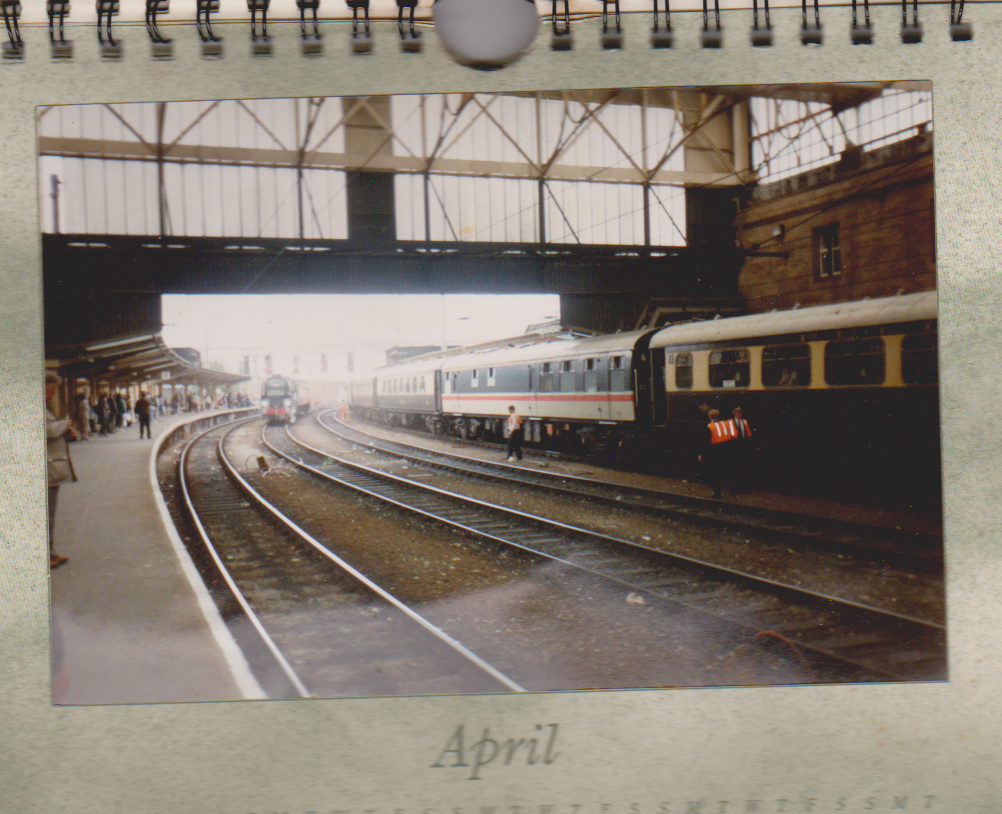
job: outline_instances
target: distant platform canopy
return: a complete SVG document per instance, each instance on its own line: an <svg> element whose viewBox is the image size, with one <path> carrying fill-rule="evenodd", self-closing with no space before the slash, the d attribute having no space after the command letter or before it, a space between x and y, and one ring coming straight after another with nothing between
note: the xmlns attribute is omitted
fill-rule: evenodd
<svg viewBox="0 0 1002 814"><path fill-rule="evenodd" d="M76 378L105 379L134 383L141 387L146 383L178 385L215 386L235 385L250 380L249 376L202 368L199 353L184 352L191 349L174 349L167 347L159 334L146 334L87 344L69 345L46 349L50 360L56 361L62 370Z"/></svg>

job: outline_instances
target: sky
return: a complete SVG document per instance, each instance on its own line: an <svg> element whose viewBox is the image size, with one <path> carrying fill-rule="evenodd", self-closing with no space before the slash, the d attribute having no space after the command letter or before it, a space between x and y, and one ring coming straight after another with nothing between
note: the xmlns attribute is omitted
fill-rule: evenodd
<svg viewBox="0 0 1002 814"><path fill-rule="evenodd" d="M448 345L467 344L521 335L529 325L559 317L559 295L331 295L297 294L293 295L164 295L162 300L163 338L170 347L194 347L203 353L203 362L220 361L225 369L235 373L243 355L271 354L275 357L297 355L318 358L321 352L335 356L350 347L357 356L359 369L383 363L386 349L396 345L441 345L444 339Z"/></svg>

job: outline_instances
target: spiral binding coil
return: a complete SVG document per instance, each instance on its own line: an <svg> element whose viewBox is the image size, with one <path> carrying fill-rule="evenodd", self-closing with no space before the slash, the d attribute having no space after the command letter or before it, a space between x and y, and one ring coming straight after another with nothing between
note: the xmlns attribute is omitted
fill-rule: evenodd
<svg viewBox="0 0 1002 814"><path fill-rule="evenodd" d="M369 6L369 0L346 0L347 5L353 12L352 51L357 54L371 53L373 43L370 29ZM359 32L359 11L364 12L364 31Z"/></svg>
<svg viewBox="0 0 1002 814"><path fill-rule="evenodd" d="M223 51L222 38L215 36L212 30L210 15L219 11L219 0L197 0L196 15L196 24L201 42L201 53L203 57L212 58L221 56ZM203 32L203 17L205 29Z"/></svg>
<svg viewBox="0 0 1002 814"><path fill-rule="evenodd" d="M822 45L822 32L818 0L814 0L814 25L810 26L808 23L807 0L802 0L802 19L801 42L805 45Z"/></svg>
<svg viewBox="0 0 1002 814"><path fill-rule="evenodd" d="M708 15L707 0L703 0L703 28L701 32L701 44L703 48L721 48L723 44L723 33L720 18L719 0L714 0L715 28L709 28Z"/></svg>
<svg viewBox="0 0 1002 814"><path fill-rule="evenodd" d="M163 36L157 26L157 15L169 11L169 0L146 0L146 14L145 19L147 31L151 41L151 54L156 59L170 59L173 55L172 40Z"/></svg>
<svg viewBox="0 0 1002 814"><path fill-rule="evenodd" d="M100 50L102 58L118 60L122 57L123 48L121 43L114 40L112 29L112 18L120 12L120 5L118 0L97 0L97 30ZM102 19L105 19L107 41L102 32Z"/></svg>
<svg viewBox="0 0 1002 814"><path fill-rule="evenodd" d="M65 23L70 13L70 0L46 0L51 56L57 60L73 58L73 43L65 38ZM119 0L95 0L99 49L103 59L122 59L122 42L114 38L112 19L120 12ZM323 38L320 32L320 0L295 0L300 13L302 53L309 56L323 54ZM222 38L214 35L210 16L220 11L220 0L196 0L195 24L201 43L201 55L209 59L223 54ZM373 38L370 28L370 0L343 0L352 11L351 50L357 54L368 54L373 50ZM0 0L0 6L8 36L2 47L3 60L23 60L25 48L18 25L22 9L20 0ZM158 16L169 11L170 0L146 0L146 26L154 59L173 58L173 40L163 35L158 26ZM267 16L272 0L246 0L251 16L251 45L254 56L267 56L273 52L267 29ZM572 50L573 46L569 0L551 0L551 49L556 51ZM421 35L415 26L415 13L419 0L396 0L398 9L397 19L401 48L404 52L421 52ZM621 49L624 41L619 0L597 0L601 3L602 29L600 44L603 49ZM872 44L874 35L868 0L853 0L850 39L853 44ZM661 23L660 0L652 0L654 15L649 44L656 49L672 48L675 36L671 22L669 0L664 0L664 27ZM711 26L708 0L702 0L703 24L699 39L703 48L722 48L723 42L719 0L713 0L713 21ZM906 44L922 43L924 30L918 16L918 0L906 0L902 0L901 41ZM766 47L773 45L773 31L770 19L769 0L761 0L765 25L760 25L759 0L753 0L751 46ZM813 0L813 20L809 19L808 0L802 0L801 42L805 45L821 45L823 41L819 0ZM965 0L951 0L949 32L952 40L960 42L973 40L973 23L963 20ZM261 20L260 34L257 25L258 14ZM858 12L862 3L862 20Z"/></svg>
<svg viewBox="0 0 1002 814"><path fill-rule="evenodd" d="M300 12L300 19L302 50L304 55L315 56L323 53L323 41L319 29L318 14L319 0L297 0L297 6ZM307 30L306 14L308 10L312 15L312 33Z"/></svg>
<svg viewBox="0 0 1002 814"><path fill-rule="evenodd" d="M922 42L923 30L918 18L918 0L913 0L913 9L912 22L908 23L907 0L902 0L902 17L901 38L904 43L911 44Z"/></svg>
<svg viewBox="0 0 1002 814"><path fill-rule="evenodd" d="M21 3L17 0L0 0L0 8L2 12L9 39L4 45L3 54L3 59L23 59L24 45L20 35L18 21L21 11Z"/></svg>
<svg viewBox="0 0 1002 814"><path fill-rule="evenodd" d="M65 19L70 10L70 0L48 0L46 8L49 24L50 46L53 59L68 59L72 58L73 51L71 42L65 39L64 30ZM58 39L55 33L58 19Z"/></svg>
<svg viewBox="0 0 1002 814"><path fill-rule="evenodd" d="M659 28L659 17L658 0L654 0L654 19L651 37L651 45L655 48L671 48L674 42L674 36L671 25L669 4L669 0L665 0L665 28L663 32Z"/></svg>
<svg viewBox="0 0 1002 814"><path fill-rule="evenodd" d="M558 4L561 0L552 0L552 11L551 15L552 21L551 49L560 51L563 50L570 50L573 46L573 40L571 32L570 21L569 0L562 0L564 6L563 15L563 23L562 28L558 23L558 14L557 10Z"/></svg>
<svg viewBox="0 0 1002 814"><path fill-rule="evenodd" d="M420 33L415 30L415 26L414 15L418 0L397 0L398 8L398 27L401 39L401 47L404 52L419 52L421 49L421 44ZM404 28L404 9L410 9L409 20L409 27L406 32Z"/></svg>
<svg viewBox="0 0 1002 814"><path fill-rule="evenodd" d="M601 44L604 49L617 49L622 48L623 42L619 0L602 0L603 5L602 16L603 26L601 38ZM609 2L614 2L615 27L615 31L610 31L608 25L608 8Z"/></svg>
<svg viewBox="0 0 1002 814"><path fill-rule="evenodd" d="M964 0L959 0L959 11L957 8L957 0L951 0L950 24L951 36L954 41L970 41L973 37L973 28L970 22L964 23L962 19L964 7Z"/></svg>
<svg viewBox="0 0 1002 814"><path fill-rule="evenodd" d="M256 56L270 56L272 52L272 45L267 33L267 13L269 9L271 0L247 0L248 9L251 13L251 35L252 53ZM261 16L261 34L257 34L257 26L256 19L259 12Z"/></svg>
<svg viewBox="0 0 1002 814"><path fill-rule="evenodd" d="M768 47L772 45L773 41L773 34L770 19L768 0L763 0L764 4L764 12L765 26L760 28L759 24L758 9L758 0L753 0L753 28L751 34L751 41L753 46L760 47Z"/></svg>
<svg viewBox="0 0 1002 814"><path fill-rule="evenodd" d="M863 25L858 25L857 14L857 0L852 0L852 25L850 33L853 44L871 44L873 40L873 31L869 16L869 9L868 0L863 0L864 4L864 21Z"/></svg>

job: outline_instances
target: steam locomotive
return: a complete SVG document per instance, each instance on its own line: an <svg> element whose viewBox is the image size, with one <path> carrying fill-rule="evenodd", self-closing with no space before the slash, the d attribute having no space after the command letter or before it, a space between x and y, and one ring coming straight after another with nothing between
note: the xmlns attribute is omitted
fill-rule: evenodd
<svg viewBox="0 0 1002 814"><path fill-rule="evenodd" d="M281 375L271 375L263 382L260 407L262 415L268 419L269 424L293 424L298 417L309 412L311 405L309 385Z"/></svg>

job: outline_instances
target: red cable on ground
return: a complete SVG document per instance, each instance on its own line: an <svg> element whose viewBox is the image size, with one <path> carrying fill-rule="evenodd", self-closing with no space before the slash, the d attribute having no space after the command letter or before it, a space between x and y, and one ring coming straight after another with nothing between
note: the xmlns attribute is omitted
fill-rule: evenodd
<svg viewBox="0 0 1002 814"><path fill-rule="evenodd" d="M796 654L803 667L809 676L812 683L819 683L819 682L812 668L796 644L779 633L772 631L763 631L755 634L754 639L771 638L777 640L786 645Z"/></svg>

